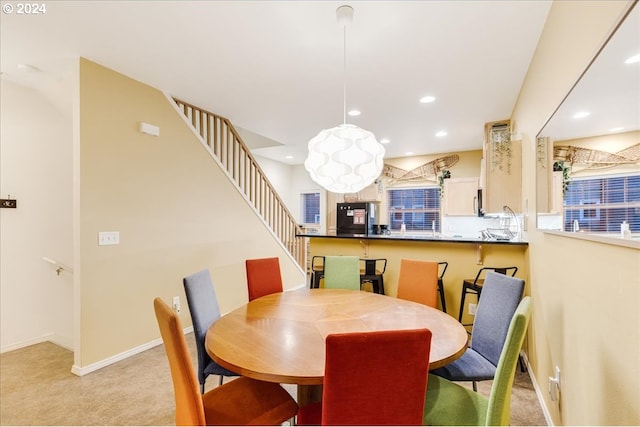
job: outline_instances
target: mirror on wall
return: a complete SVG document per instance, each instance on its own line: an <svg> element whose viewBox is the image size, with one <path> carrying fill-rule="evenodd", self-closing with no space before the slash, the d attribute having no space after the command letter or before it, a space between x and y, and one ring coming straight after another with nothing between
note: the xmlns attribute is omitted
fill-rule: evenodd
<svg viewBox="0 0 640 427"><path fill-rule="evenodd" d="M623 237L623 229L630 228L626 238L636 238L640 231L640 7L634 6L538 135L536 142L537 227L541 229L609 235L613 237Z"/></svg>

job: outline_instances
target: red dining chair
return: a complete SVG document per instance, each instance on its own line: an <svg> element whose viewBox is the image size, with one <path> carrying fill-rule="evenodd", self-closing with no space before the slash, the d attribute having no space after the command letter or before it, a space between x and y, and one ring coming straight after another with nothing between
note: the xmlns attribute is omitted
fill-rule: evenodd
<svg viewBox="0 0 640 427"><path fill-rule="evenodd" d="M262 296L284 291L283 290L282 280L278 257L272 257L271 258L247 259L245 263L246 267L247 281L249 301L251 301Z"/></svg>
<svg viewBox="0 0 640 427"><path fill-rule="evenodd" d="M326 336L326 349L325 370L323 384L322 402L309 404L299 409L297 419L298 425L422 425L429 366L429 359L432 333L429 329L414 329L334 334Z"/></svg>
<svg viewBox="0 0 640 427"><path fill-rule="evenodd" d="M401 259L399 275L397 287L397 297L403 299L420 303L435 308L437 307L438 282L438 262L432 261L409 259Z"/></svg>
<svg viewBox="0 0 640 427"><path fill-rule="evenodd" d="M200 393L197 377L187 345L180 319L174 311L160 298L154 298L154 309L168 360L174 388L176 425L200 426L209 425L278 425L292 418L296 414L298 406L287 391L278 384L241 377L212 389L203 394Z"/></svg>

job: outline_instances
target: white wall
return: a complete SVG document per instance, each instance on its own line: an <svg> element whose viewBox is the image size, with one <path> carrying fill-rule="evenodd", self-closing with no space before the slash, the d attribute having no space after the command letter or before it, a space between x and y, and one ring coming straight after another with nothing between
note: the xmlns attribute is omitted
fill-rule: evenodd
<svg viewBox="0 0 640 427"><path fill-rule="evenodd" d="M273 185L287 207L298 223L302 225L302 219L300 195L304 193L316 192L320 192L320 213L326 212L326 190L313 181L303 165L290 165L272 160L253 154L266 176ZM325 233L326 227L326 220L325 215L321 215L320 233Z"/></svg>
<svg viewBox="0 0 640 427"><path fill-rule="evenodd" d="M71 273L63 272L57 277L54 267L42 260L43 255L69 265L73 265L72 228L72 125L68 115L49 102L40 92L2 80L1 86L0 194L4 199L9 195L17 200L18 209L0 209L0 348L2 352L39 342L49 340L68 348L73 348L73 279Z"/></svg>

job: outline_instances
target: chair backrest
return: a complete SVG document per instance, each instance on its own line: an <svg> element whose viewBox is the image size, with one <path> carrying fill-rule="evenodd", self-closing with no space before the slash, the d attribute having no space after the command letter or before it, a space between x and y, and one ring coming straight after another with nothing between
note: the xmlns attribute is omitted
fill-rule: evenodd
<svg viewBox="0 0 640 427"><path fill-rule="evenodd" d="M322 425L421 425L422 421L427 384L431 338L431 331L426 329L334 334L326 337L325 373L323 382Z"/></svg>
<svg viewBox="0 0 640 427"><path fill-rule="evenodd" d="M517 266L510 266L508 267L486 267L480 268L474 280L474 284L478 283L480 280L484 280L486 274L490 272L494 272L509 276L514 277L518 270Z"/></svg>
<svg viewBox="0 0 640 427"><path fill-rule="evenodd" d="M510 322L523 294L524 288L524 280L489 271L486 276L481 296L479 300L472 332L471 348L491 362L493 365L497 365L503 348Z"/></svg>
<svg viewBox="0 0 640 427"><path fill-rule="evenodd" d="M520 350L522 346L530 318L531 312L531 298L527 295L521 301L516 310L510 323L506 339L497 367L490 394L487 412L486 425L510 425L510 404L511 392Z"/></svg>
<svg viewBox="0 0 640 427"><path fill-rule="evenodd" d="M154 298L154 309L169 363L174 389L176 412L176 425L205 425L205 416L203 403L195 373L180 320L170 307L159 298Z"/></svg>
<svg viewBox="0 0 640 427"><path fill-rule="evenodd" d="M367 275L382 275L386 271L387 259L385 258L359 258L360 264L360 271Z"/></svg>
<svg viewBox="0 0 640 427"><path fill-rule="evenodd" d="M359 258L356 256L326 256L324 263L324 287L334 289L343 289L360 290L360 279Z"/></svg>
<svg viewBox="0 0 640 427"><path fill-rule="evenodd" d="M249 301L251 301L262 296L284 291L283 286L278 256L270 258L250 259L245 260L246 268L247 281Z"/></svg>
<svg viewBox="0 0 640 427"><path fill-rule="evenodd" d="M397 286L397 297L403 299L420 303L432 307L437 307L438 262L433 261L406 259L401 259L400 269Z"/></svg>
<svg viewBox="0 0 640 427"><path fill-rule="evenodd" d="M194 330L195 339L198 358L198 379L202 385L205 380L204 370L211 360L205 348L205 339L207 331L214 322L219 319L221 315L215 291L209 271L205 269L184 278L183 279L183 284Z"/></svg>
<svg viewBox="0 0 640 427"><path fill-rule="evenodd" d="M442 280L445 274L448 267L448 262L444 261L442 262L438 262L439 271L438 275L438 279L441 280Z"/></svg>

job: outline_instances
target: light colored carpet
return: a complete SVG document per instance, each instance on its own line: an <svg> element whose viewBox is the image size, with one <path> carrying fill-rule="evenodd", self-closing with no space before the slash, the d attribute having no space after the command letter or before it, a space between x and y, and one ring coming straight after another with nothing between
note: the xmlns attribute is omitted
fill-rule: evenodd
<svg viewBox="0 0 640 427"><path fill-rule="evenodd" d="M0 355L0 425L175 425L173 391L168 364L162 345L79 378L70 372L73 361L73 353L51 343L42 343ZM516 425L545 425L545 420L528 375L518 370L513 390L511 424ZM193 335L189 334L187 338L195 367L197 360ZM479 382L479 391L488 395L492 382ZM210 377L207 382L207 389L218 385L218 377ZM285 385L286 389L295 397L296 385Z"/></svg>

